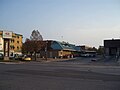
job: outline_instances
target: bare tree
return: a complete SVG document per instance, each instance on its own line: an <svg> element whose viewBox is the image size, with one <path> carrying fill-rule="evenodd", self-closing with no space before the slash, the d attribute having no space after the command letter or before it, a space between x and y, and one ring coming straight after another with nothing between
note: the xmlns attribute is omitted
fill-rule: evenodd
<svg viewBox="0 0 120 90"><path fill-rule="evenodd" d="M43 41L42 35L40 34L38 30L33 30L29 40L28 37L23 45L23 51L27 53L30 52L30 53L34 53L35 61L36 59L36 53L41 50L41 48L45 46L44 42Z"/></svg>
<svg viewBox="0 0 120 90"><path fill-rule="evenodd" d="M31 36L30 35L30 40L37 41L43 41L43 37L42 36L38 30L33 30Z"/></svg>

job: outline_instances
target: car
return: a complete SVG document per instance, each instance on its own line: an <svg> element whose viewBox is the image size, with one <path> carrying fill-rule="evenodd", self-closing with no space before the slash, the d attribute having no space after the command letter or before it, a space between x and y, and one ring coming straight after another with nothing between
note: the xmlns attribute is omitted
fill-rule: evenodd
<svg viewBox="0 0 120 90"><path fill-rule="evenodd" d="M27 61L31 61L32 60L31 57L27 56L24 56L22 59L22 60Z"/></svg>
<svg viewBox="0 0 120 90"><path fill-rule="evenodd" d="M0 55L0 60L3 60L4 56L1 52Z"/></svg>
<svg viewBox="0 0 120 90"><path fill-rule="evenodd" d="M94 62L98 61L98 59L94 58L90 60Z"/></svg>
<svg viewBox="0 0 120 90"><path fill-rule="evenodd" d="M15 54L13 53L11 54L10 54L9 58L12 60L19 60L19 54Z"/></svg>
<svg viewBox="0 0 120 90"><path fill-rule="evenodd" d="M86 54L88 53L84 54L81 54L82 57L90 57L90 54Z"/></svg>

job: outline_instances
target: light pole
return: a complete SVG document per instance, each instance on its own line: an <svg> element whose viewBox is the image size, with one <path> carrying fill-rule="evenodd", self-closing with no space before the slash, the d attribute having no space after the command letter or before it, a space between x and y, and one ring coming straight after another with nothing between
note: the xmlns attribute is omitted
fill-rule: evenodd
<svg viewBox="0 0 120 90"><path fill-rule="evenodd" d="M47 45L48 41L46 41L45 53L45 58L47 62Z"/></svg>

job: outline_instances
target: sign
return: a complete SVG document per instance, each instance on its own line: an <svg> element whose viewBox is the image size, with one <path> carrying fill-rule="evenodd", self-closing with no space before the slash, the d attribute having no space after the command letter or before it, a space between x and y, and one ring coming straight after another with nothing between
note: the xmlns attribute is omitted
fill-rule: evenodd
<svg viewBox="0 0 120 90"><path fill-rule="evenodd" d="M3 31L3 38L9 39L12 38L12 32L7 31Z"/></svg>

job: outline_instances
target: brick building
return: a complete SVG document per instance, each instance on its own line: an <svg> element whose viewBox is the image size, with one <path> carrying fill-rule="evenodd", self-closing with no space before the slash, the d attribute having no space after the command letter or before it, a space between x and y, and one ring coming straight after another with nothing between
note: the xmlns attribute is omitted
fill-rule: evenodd
<svg viewBox="0 0 120 90"><path fill-rule="evenodd" d="M8 50L9 54L8 52L9 56L15 54L21 54L22 52L22 40L23 36L21 34L17 34L9 31L5 31L1 30L0 33L0 53L5 54L4 52L5 50L5 40L7 40L9 45L8 46L7 48L9 48L9 52ZM7 45L7 44L6 43L6 45Z"/></svg>

